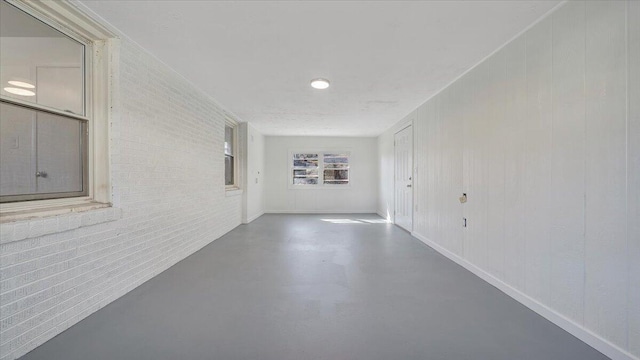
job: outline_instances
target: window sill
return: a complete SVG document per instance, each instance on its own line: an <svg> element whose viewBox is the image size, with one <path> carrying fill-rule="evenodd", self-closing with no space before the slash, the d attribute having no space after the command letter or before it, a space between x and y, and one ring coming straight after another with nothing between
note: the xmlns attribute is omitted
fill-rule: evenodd
<svg viewBox="0 0 640 360"><path fill-rule="evenodd" d="M242 195L244 190L237 188L233 187L235 188L227 188L225 191L225 195L226 197Z"/></svg>
<svg viewBox="0 0 640 360"><path fill-rule="evenodd" d="M346 190L351 188L351 184L347 185L289 185L288 188L290 190L341 190Z"/></svg>
<svg viewBox="0 0 640 360"><path fill-rule="evenodd" d="M80 205L72 205L2 214L0 218L0 244L3 244L71 230L117 220L121 218L121 209L112 207L108 204L96 203L88 203Z"/></svg>

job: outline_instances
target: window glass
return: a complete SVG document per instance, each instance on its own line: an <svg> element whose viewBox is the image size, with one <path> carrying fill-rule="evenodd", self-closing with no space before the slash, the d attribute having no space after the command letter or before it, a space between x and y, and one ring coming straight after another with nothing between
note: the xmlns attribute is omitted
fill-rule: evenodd
<svg viewBox="0 0 640 360"><path fill-rule="evenodd" d="M345 185L349 183L349 159L347 154L324 153L324 184L339 185Z"/></svg>
<svg viewBox="0 0 640 360"><path fill-rule="evenodd" d="M314 185L318 184L319 170L319 154L306 154L298 153L293 155L293 185Z"/></svg>
<svg viewBox="0 0 640 360"><path fill-rule="evenodd" d="M235 165L234 162L234 128L230 126L225 126L225 141L224 145L225 163L225 185L235 185L234 178Z"/></svg>
<svg viewBox="0 0 640 360"><path fill-rule="evenodd" d="M0 6L0 95L5 98L14 99L52 108L62 111L80 115L85 115L84 92L84 45L70 38L57 30L3 1Z"/></svg>
<svg viewBox="0 0 640 360"><path fill-rule="evenodd" d="M85 121L69 118L5 103L0 103L0 196L81 192L85 190L83 182L85 162L83 157L86 139Z"/></svg>

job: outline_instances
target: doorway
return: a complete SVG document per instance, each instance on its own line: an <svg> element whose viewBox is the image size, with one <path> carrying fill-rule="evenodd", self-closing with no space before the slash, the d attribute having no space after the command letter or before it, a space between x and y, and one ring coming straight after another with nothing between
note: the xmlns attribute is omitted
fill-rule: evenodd
<svg viewBox="0 0 640 360"><path fill-rule="evenodd" d="M395 213L394 220L395 224L410 232L412 231L413 208L413 190L412 186L413 172L413 161L412 157L413 151L413 139L412 126L410 125L395 134L394 138L395 166L394 173Z"/></svg>

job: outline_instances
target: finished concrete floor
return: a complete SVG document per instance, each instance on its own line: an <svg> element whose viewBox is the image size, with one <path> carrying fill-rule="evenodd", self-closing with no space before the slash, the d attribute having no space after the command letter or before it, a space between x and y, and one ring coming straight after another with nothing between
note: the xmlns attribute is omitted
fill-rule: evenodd
<svg viewBox="0 0 640 360"><path fill-rule="evenodd" d="M377 215L264 215L250 224L241 226L24 356L23 360L189 360L193 359L328 360L354 359L371 360L445 359L456 360L571 360L608 359L603 355L396 227L385 223Z"/></svg>

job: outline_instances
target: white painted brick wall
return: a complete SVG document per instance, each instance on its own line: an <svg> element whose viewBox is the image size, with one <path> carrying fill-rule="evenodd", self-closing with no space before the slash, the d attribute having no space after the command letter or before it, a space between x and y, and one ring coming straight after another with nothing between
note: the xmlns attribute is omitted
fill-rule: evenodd
<svg viewBox="0 0 640 360"><path fill-rule="evenodd" d="M240 224L242 196L225 196L223 166L224 115L220 107L171 70L131 42L123 39L120 58L120 119L114 119L111 129L111 168L114 207L1 225L0 264L0 359L5 360L19 357L181 260Z"/></svg>

